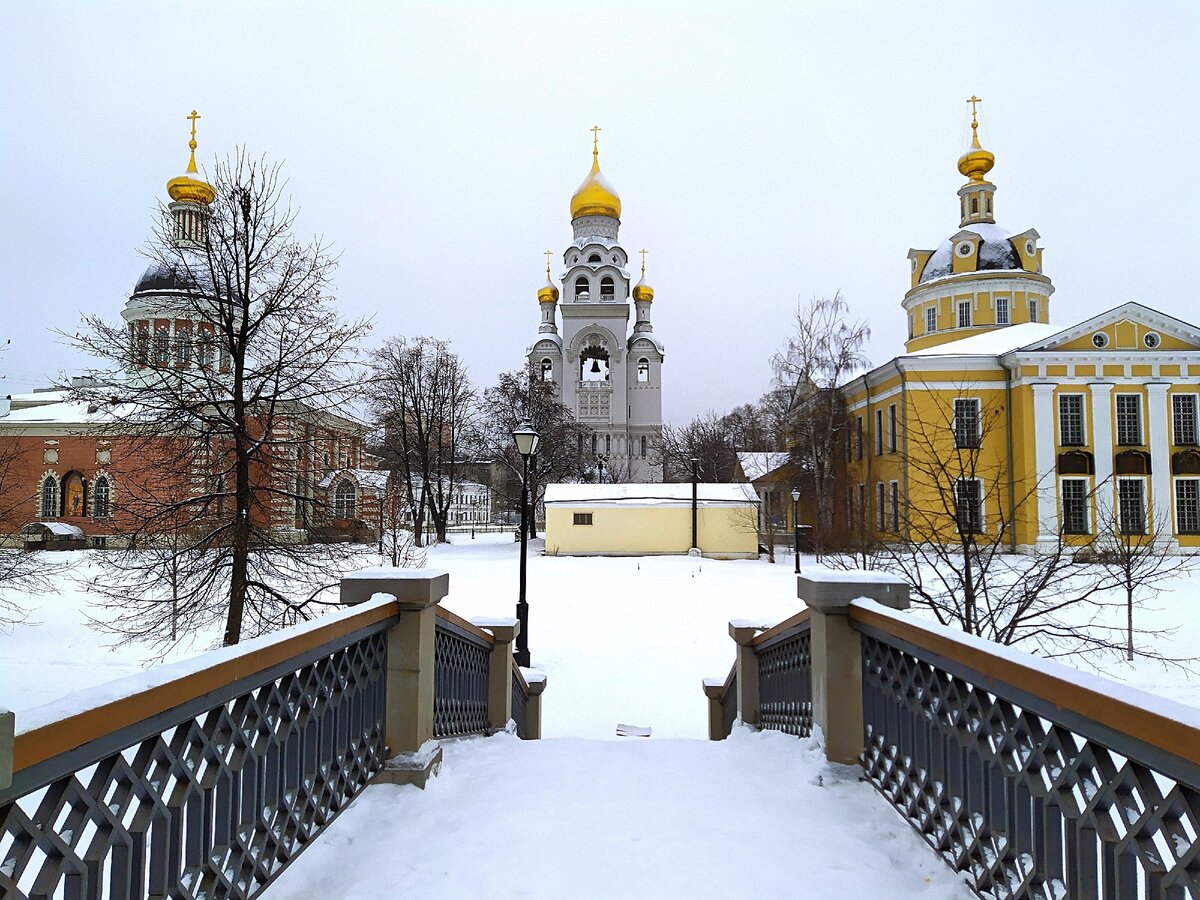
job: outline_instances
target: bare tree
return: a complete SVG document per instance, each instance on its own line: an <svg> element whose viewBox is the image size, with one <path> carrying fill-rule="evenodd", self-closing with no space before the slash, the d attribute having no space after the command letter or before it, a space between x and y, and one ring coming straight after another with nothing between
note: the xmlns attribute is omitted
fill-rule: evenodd
<svg viewBox="0 0 1200 900"><path fill-rule="evenodd" d="M664 480L668 482L690 482L693 476L692 460L696 459L697 480L704 482L732 482L737 466L736 444L739 422L735 417L717 415L716 411L708 411L683 427L665 426L658 449L664 464Z"/></svg>
<svg viewBox="0 0 1200 900"><path fill-rule="evenodd" d="M125 449L125 473L114 518L131 548L111 557L110 584L134 584L145 588L129 594L115 623L129 637L163 638L168 632L170 598L157 588L165 566L178 568L175 593L176 620L183 631L223 621L225 645L308 616L321 591L336 581L341 552L302 544L297 533L279 525L294 512L318 520L332 513L312 489L322 466L312 449L314 431L323 427L346 429L353 424L333 413L346 405L359 379L354 347L370 328L366 321L345 322L337 312L329 281L337 262L321 239L300 240L279 165L240 152L216 164L211 180L216 199L184 230L166 208L145 251L173 286L153 315L189 323L170 348L166 337L88 317L73 344L100 359L103 367L75 391L76 399L104 411ZM169 545L165 553L143 554L142 549ZM177 547L162 535L182 535Z"/></svg>
<svg viewBox="0 0 1200 900"><path fill-rule="evenodd" d="M530 498L534 511L541 504L546 484L562 481L584 481L592 474L591 429L575 421L572 412L559 401L554 384L532 376L526 368L499 375L498 382L483 393L474 442L476 458L496 461L498 472L490 477L490 488L501 504L511 509L519 509L520 502L522 462L510 433L522 422L529 422L541 435L539 451L530 464ZM530 536L536 536L536 514L529 517Z"/></svg>
<svg viewBox="0 0 1200 900"><path fill-rule="evenodd" d="M2 438L0 442L0 625L9 625L25 621L26 613L22 597L33 591L48 588L48 577L54 567L47 561L45 552L23 550L20 530L24 521L22 513L36 498L19 487L22 482L19 476L24 450L17 440Z"/></svg>
<svg viewBox="0 0 1200 900"><path fill-rule="evenodd" d="M903 444L909 484L919 486L895 512L897 528L867 529L871 565L901 575L911 586L913 601L929 609L938 621L1002 644L1021 645L1046 657L1074 656L1089 658L1125 651L1124 630L1112 624L1117 607L1108 597L1112 579L1092 562L1091 539L1085 534L1060 534L1054 544L1028 556L1011 552L1009 545L1015 524L1033 513L1040 483L1009 482L1006 455L995 450L1003 409L972 399L967 407L951 405L910 419ZM1143 656L1176 663L1146 646Z"/></svg>
<svg viewBox="0 0 1200 900"><path fill-rule="evenodd" d="M401 338L392 339L375 353L367 395L372 415L381 428L384 457L389 469L399 474L407 500L416 544L422 546L424 510L428 509L439 542L445 542L449 510L461 478L460 466L475 405L475 396L464 365L446 342L427 337Z"/></svg>
<svg viewBox="0 0 1200 900"><path fill-rule="evenodd" d="M1126 497L1124 504L1114 504L1111 499L1115 485L1106 482L1098 485L1093 494L1096 517L1096 535L1091 547L1094 551L1094 562L1110 576L1112 586L1123 594L1125 610L1125 656L1128 661L1135 659L1135 606L1159 595L1165 588L1164 578L1184 574L1195 567L1195 558L1171 552L1165 540L1171 535L1171 520L1169 510L1157 509L1147 511L1141 491Z"/></svg>
<svg viewBox="0 0 1200 900"><path fill-rule="evenodd" d="M813 298L805 304L798 304L790 337L784 347L772 359L777 388L789 392L790 398L791 451L798 469L811 474L816 504L817 532L823 539L834 533L834 510L840 454L845 445L848 423L840 387L870 364L862 348L871 335L866 321L849 321L849 305L839 292L831 298Z"/></svg>
<svg viewBox="0 0 1200 900"><path fill-rule="evenodd" d="M385 564L395 567L422 567L426 559L425 550L417 543L414 532L405 527L407 523L405 514L411 493L399 473L394 472L389 474L387 487L380 502L379 543L380 554Z"/></svg>

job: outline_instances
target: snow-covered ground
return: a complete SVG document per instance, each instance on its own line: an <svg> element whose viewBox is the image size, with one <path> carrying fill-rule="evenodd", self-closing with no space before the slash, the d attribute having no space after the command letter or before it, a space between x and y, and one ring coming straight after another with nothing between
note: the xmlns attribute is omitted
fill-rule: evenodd
<svg viewBox="0 0 1200 900"><path fill-rule="evenodd" d="M268 900L506 897L550 898L641 897L676 898L920 898L928 900L969 900L973 896L923 843L851 769L828 767L818 743L772 732L755 734L741 729L725 742L629 739L620 743L563 738L524 743L506 734L447 744L442 774L425 788L386 786L370 787L267 891Z"/></svg>

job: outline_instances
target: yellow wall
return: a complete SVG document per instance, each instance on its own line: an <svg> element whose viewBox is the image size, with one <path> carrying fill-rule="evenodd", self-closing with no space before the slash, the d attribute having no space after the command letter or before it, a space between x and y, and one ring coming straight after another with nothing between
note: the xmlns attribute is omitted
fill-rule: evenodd
<svg viewBox="0 0 1200 900"><path fill-rule="evenodd" d="M686 554L691 546L691 507L620 507L579 505L571 507L549 506L546 510L546 554L551 555L631 555ZM697 516L698 545L705 556L721 558L757 557L757 507L747 505L739 508L717 507L700 507ZM591 513L593 524L589 526L573 524L575 513Z"/></svg>

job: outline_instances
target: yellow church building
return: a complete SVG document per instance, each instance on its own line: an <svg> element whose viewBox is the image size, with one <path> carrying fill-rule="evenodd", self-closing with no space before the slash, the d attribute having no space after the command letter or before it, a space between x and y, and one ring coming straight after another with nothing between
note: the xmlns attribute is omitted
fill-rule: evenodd
<svg viewBox="0 0 1200 900"><path fill-rule="evenodd" d="M995 185L986 179L996 160L978 141L978 119L972 114L972 145L957 163L967 182L959 189L960 229L934 250L910 250L912 282L903 302L909 332L904 353L844 386L848 415L846 514L852 531L875 540L957 541L963 532L1025 552L1137 534L1185 552L1200 546L1200 328L1132 301L1066 328L1051 324L1053 285L1045 273L1038 231L1013 232L995 223Z"/></svg>

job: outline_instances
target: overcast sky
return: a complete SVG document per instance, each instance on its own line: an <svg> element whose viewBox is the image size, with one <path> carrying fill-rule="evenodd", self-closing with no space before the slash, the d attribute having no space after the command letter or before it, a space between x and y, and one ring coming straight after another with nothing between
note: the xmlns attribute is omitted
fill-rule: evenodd
<svg viewBox="0 0 1200 900"><path fill-rule="evenodd" d="M592 124L601 125L601 165L624 202L621 241L632 256L647 247L655 331L665 343L664 415L671 422L756 399L770 384L769 358L785 339L798 299L841 291L874 331L870 354L879 363L902 350L909 247L932 248L958 230L956 161L970 140L968 96L980 95L981 142L996 155L997 221L1015 232L1038 228L1052 282L1051 322L1066 325L1132 299L1198 323L1195 163L1200 155L1200 4L1192 2L784 4L589 4L15 3L0 7L0 339L13 339L0 361L6 393L23 393L85 363L51 334L93 311L115 320L146 262L138 255L167 182L187 164L188 111L198 108L201 162L241 145L285 162L302 234L320 233L342 252L336 288L346 315L374 317L376 342L398 334L449 339L480 386L520 364L539 323L536 299L547 247L560 254L571 237L568 200L589 169Z"/></svg>

